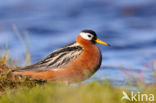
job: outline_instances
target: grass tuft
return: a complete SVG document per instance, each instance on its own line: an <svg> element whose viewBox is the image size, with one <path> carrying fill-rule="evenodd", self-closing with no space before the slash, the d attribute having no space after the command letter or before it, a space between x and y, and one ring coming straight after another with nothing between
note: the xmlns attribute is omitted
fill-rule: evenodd
<svg viewBox="0 0 156 103"><path fill-rule="evenodd" d="M9 89L16 89L20 87L25 87L29 88L37 85L45 83L45 81L43 81L31 80L31 78L21 77L16 77L12 75L11 74L12 69L16 69L15 67L11 66L7 66L8 60L7 55L6 55L2 58L0 58L0 91L1 93Z"/></svg>

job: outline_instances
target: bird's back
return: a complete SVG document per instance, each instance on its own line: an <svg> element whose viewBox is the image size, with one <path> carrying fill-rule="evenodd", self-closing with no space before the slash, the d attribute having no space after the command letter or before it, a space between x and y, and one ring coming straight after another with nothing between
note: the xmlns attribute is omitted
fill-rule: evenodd
<svg viewBox="0 0 156 103"><path fill-rule="evenodd" d="M56 50L49 55L48 56L37 63L23 68L16 70L12 71L15 72L40 72L48 70L52 70L64 67L65 66L71 61L76 58L82 53L83 49L78 43L74 42L74 43L68 45L61 48L57 50Z"/></svg>

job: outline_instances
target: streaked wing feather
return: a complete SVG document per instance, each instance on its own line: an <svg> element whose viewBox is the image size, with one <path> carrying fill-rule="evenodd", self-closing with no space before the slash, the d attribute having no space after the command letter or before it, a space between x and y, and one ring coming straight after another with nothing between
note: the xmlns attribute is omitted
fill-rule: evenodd
<svg viewBox="0 0 156 103"><path fill-rule="evenodd" d="M29 71L36 72L40 72L42 71L55 69L63 67L66 65L72 60L76 58L80 55L83 50L83 49L79 44L74 42L74 43L71 44L57 50L56 50L49 55L45 58L39 62L33 65L22 68L18 70L15 70L15 72L22 72Z"/></svg>

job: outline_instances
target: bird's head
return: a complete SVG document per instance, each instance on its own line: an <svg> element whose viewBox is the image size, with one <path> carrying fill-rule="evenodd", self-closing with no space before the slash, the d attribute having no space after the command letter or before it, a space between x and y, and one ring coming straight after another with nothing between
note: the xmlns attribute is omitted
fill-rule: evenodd
<svg viewBox="0 0 156 103"><path fill-rule="evenodd" d="M83 30L83 32L82 30L78 36L76 41L81 44L94 44L98 43L109 46L111 45L97 38L97 36L95 32L91 30Z"/></svg>

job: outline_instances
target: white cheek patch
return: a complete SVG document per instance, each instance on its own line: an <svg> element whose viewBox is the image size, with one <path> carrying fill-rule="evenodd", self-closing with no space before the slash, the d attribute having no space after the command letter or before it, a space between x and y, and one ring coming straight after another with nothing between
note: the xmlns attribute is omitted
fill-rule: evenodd
<svg viewBox="0 0 156 103"><path fill-rule="evenodd" d="M82 38L86 39L87 40L92 40L92 37L89 37L87 36L91 34L87 33L81 32L80 34Z"/></svg>

